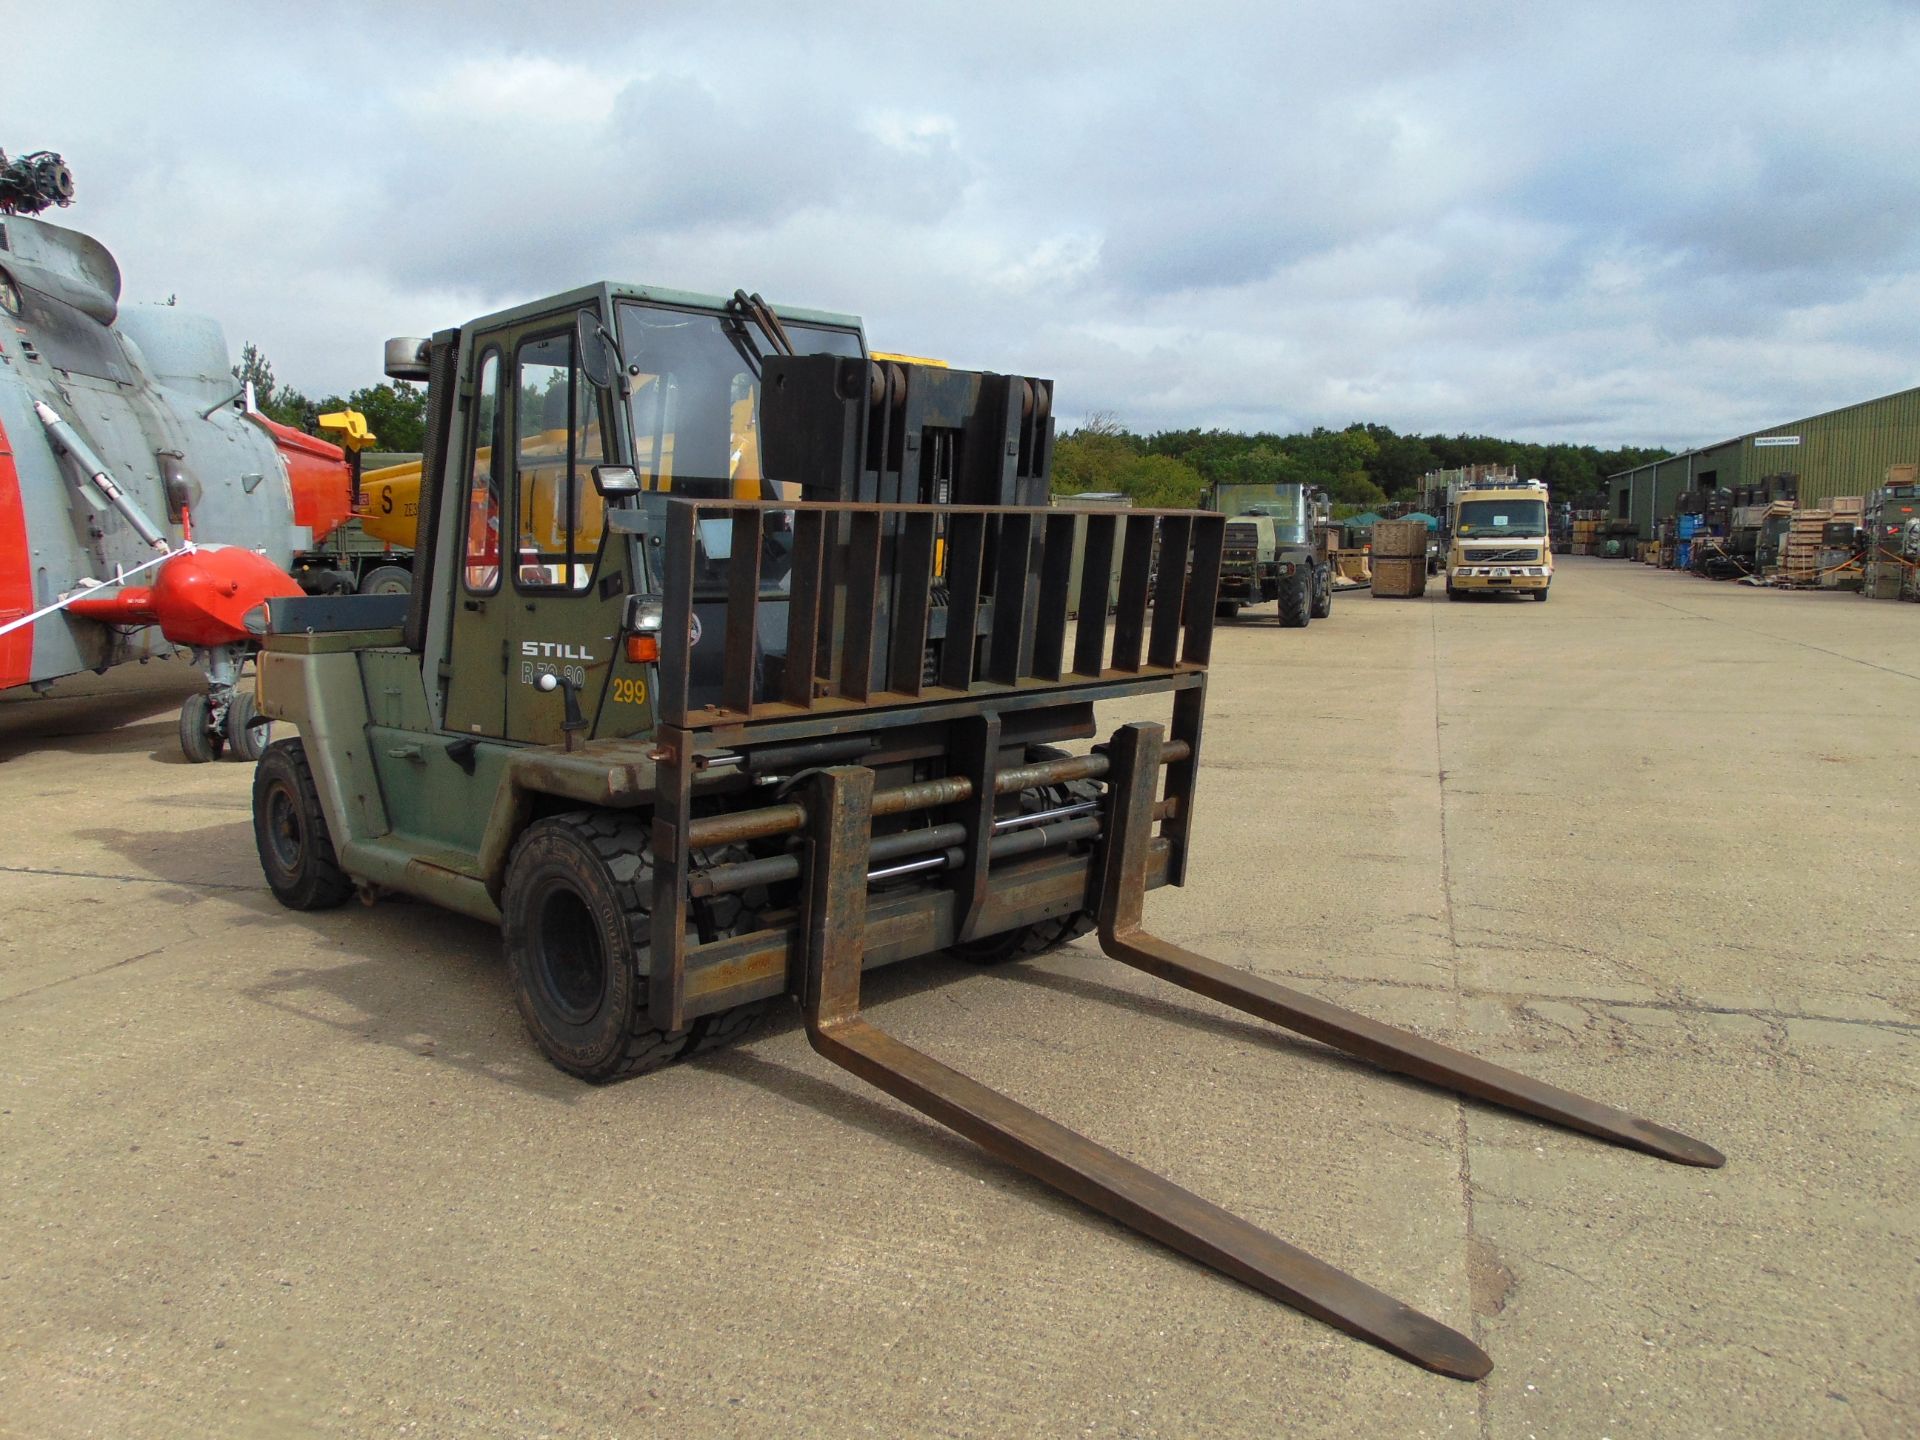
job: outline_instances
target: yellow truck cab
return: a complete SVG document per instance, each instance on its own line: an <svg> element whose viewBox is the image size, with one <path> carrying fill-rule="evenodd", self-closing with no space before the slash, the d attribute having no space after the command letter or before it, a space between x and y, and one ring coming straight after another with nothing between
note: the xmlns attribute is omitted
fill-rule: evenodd
<svg viewBox="0 0 1920 1440"><path fill-rule="evenodd" d="M1463 484L1453 491L1448 508L1449 541L1446 590L1449 601L1489 594L1522 592L1543 603L1547 599L1554 568L1548 534L1547 488L1540 480L1518 481L1504 478L1479 485Z"/></svg>

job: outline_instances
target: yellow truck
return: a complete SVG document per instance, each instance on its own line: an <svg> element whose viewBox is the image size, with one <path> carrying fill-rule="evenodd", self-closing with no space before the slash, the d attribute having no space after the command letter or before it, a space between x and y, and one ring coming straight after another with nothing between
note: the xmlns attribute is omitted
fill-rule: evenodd
<svg viewBox="0 0 1920 1440"><path fill-rule="evenodd" d="M1450 601L1507 593L1521 593L1546 602L1553 574L1553 560L1548 535L1547 489L1542 481L1502 478L1496 481L1461 484L1451 495L1448 510L1449 542L1447 556L1446 594Z"/></svg>

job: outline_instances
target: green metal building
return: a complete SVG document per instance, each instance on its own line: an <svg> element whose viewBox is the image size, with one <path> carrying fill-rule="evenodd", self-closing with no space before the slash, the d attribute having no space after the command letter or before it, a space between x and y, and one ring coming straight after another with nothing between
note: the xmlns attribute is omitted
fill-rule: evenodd
<svg viewBox="0 0 1920 1440"><path fill-rule="evenodd" d="M1798 475L1800 505L1818 505L1837 495L1868 496L1883 483L1887 466L1920 462L1920 387L1768 428L1609 476L1609 518L1633 520L1641 537L1652 537L1654 519L1673 515L1682 492L1754 485L1773 475Z"/></svg>

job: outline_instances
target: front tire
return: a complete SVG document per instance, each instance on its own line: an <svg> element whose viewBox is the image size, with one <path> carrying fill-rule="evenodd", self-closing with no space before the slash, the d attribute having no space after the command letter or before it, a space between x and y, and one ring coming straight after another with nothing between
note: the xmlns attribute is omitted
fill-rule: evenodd
<svg viewBox="0 0 1920 1440"><path fill-rule="evenodd" d="M981 966L993 966L1041 956L1096 929L1096 915L1084 909L1016 929L952 945L948 952L963 960ZM1021 791L1020 802L1022 813L1032 813L1075 803L1099 800L1101 791L1093 782L1081 780ZM1066 758L1068 752L1049 746L1031 746L1026 753L1027 763Z"/></svg>
<svg viewBox="0 0 1920 1440"><path fill-rule="evenodd" d="M276 741L263 752L253 778L252 805L256 848L269 888L282 905L298 911L337 907L353 893L354 885L338 862L309 762L300 738Z"/></svg>
<svg viewBox="0 0 1920 1440"><path fill-rule="evenodd" d="M547 818L530 825L515 845L501 896L503 942L517 1005L535 1044L558 1069L599 1084L656 1070L690 1054L740 1038L757 1023L763 1007L745 1006L695 1020L687 1030L663 1031L649 1025L646 1008L654 877L648 825L624 814L585 810Z"/></svg>
<svg viewBox="0 0 1920 1440"><path fill-rule="evenodd" d="M213 725L210 699L204 692L187 697L182 705L179 720L179 741L184 755L191 763L209 763L219 758L225 746L225 736Z"/></svg>
<svg viewBox="0 0 1920 1440"><path fill-rule="evenodd" d="M1278 603L1280 625L1287 628L1302 628L1308 625L1312 614L1312 576L1309 570L1297 568L1293 574L1282 579Z"/></svg>
<svg viewBox="0 0 1920 1440"><path fill-rule="evenodd" d="M270 724L251 724L257 713L252 694L236 688L229 702L224 729L226 746L233 758L250 763L259 760L270 739Z"/></svg>
<svg viewBox="0 0 1920 1440"><path fill-rule="evenodd" d="M1544 603L1548 598L1549 591L1548 588L1541 588L1533 593L1533 598L1537 601Z"/></svg>
<svg viewBox="0 0 1920 1440"><path fill-rule="evenodd" d="M1239 603L1226 601L1216 603L1214 616L1218 619L1226 619L1230 620L1236 618L1241 607Z"/></svg>
<svg viewBox="0 0 1920 1440"><path fill-rule="evenodd" d="M524 832L513 850L501 897L503 943L517 1006L536 1045L556 1067L589 1081L606 1082L665 1066L686 1052L690 1031L662 1032L646 1024L642 981L650 945L652 870L645 826L610 815L580 812L539 820Z"/></svg>

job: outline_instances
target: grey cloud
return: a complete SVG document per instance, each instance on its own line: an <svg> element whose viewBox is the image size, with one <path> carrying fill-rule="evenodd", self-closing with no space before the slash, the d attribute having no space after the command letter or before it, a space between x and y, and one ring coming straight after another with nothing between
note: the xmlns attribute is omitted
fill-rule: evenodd
<svg viewBox="0 0 1920 1440"><path fill-rule="evenodd" d="M269 349L280 372L314 391L366 383L381 336L429 327L601 275L715 290L743 283L787 299L863 311L879 344L1058 377L1064 418L1103 408L1138 426L1385 423L1605 441L1694 441L1910 383L1908 340L1920 318L1911 232L1919 120L1900 103L1920 49L1913 11L1895 4L1817 11L1781 0L1693 5L1027 5L798 7L773 4L355 6L332 10L125 7L74 1L14 30L7 145L63 148L79 169L82 203L66 217L112 244L136 294L178 294ZM60 68L83 55L91 83L78 88Z"/></svg>

